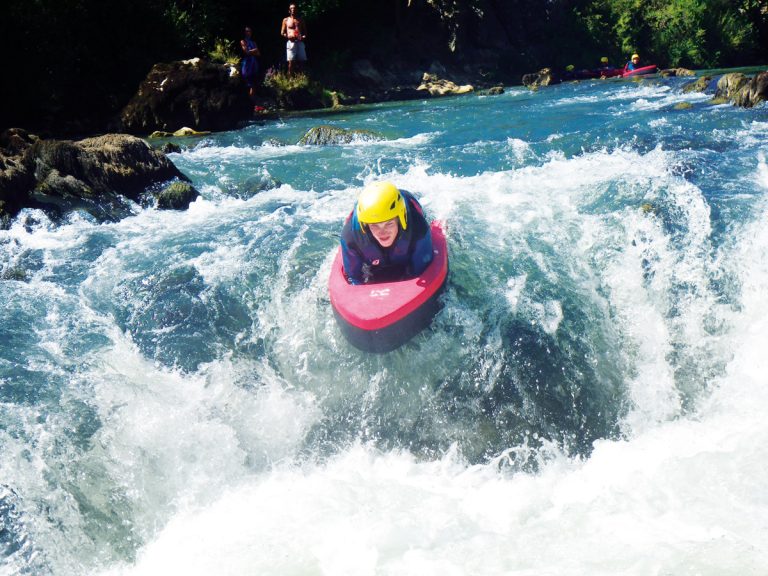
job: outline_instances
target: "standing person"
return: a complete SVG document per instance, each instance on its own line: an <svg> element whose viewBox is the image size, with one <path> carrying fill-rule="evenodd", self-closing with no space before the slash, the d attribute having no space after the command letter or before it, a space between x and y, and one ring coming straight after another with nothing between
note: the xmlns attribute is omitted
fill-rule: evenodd
<svg viewBox="0 0 768 576"><path fill-rule="evenodd" d="M240 41L243 57L241 67L241 72L244 79L249 90L249 97L253 100L257 74L259 66L258 59L260 52L255 42L252 38L252 30L250 26L246 26L244 31L245 37Z"/></svg>
<svg viewBox="0 0 768 576"><path fill-rule="evenodd" d="M290 4L289 9L289 16L283 19L281 29L281 35L287 39L286 48L286 57L288 64L288 74L292 75L294 71L298 72L307 60L306 52L304 42L306 38L306 27L303 20L297 16L297 8L295 4Z"/></svg>
<svg viewBox="0 0 768 576"><path fill-rule="evenodd" d="M364 188L342 230L341 243L344 272L350 285L402 280L419 276L433 259L431 231L420 204L413 195L386 181L375 181Z"/></svg>

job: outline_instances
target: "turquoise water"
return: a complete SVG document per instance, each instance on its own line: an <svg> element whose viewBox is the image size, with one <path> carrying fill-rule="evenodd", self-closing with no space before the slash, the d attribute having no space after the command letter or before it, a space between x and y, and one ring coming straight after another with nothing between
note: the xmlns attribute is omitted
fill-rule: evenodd
<svg viewBox="0 0 768 576"><path fill-rule="evenodd" d="M530 91L513 87L504 94L376 105L334 115L285 118L199 139L171 158L203 194L185 213L136 208L134 217L102 225L79 213L56 225L39 211L25 211L0 238L0 574L519 575L764 574L768 563L768 429L763 412L768 403L768 228L768 109L709 105L709 95L681 93L682 79L586 82ZM343 221L362 185L383 177L418 195L429 216L446 222L451 271L442 309L429 329L395 352L371 356L348 345L334 322L327 294L328 272ZM373 130L384 140L326 147L297 146L300 136L317 124Z"/></svg>

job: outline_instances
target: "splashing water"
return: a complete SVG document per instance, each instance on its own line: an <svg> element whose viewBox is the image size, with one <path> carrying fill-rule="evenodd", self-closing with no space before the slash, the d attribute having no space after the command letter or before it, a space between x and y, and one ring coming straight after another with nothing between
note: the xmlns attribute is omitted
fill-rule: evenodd
<svg viewBox="0 0 768 576"><path fill-rule="evenodd" d="M371 106L322 119L296 118L211 136L170 157L203 193L186 213L143 210L116 224L98 224L78 213L56 226L40 211L26 210L0 238L0 447L0 574L325 574L330 575L763 574L768 563L768 427L762 414L768 403L765 350L768 345L768 170L766 159L767 108L739 109L683 93L678 79L657 83L585 82L532 92ZM447 222L451 272L443 307L430 328L390 355L367 355L349 346L335 325L327 293L328 274L342 224L362 184L384 177L419 196L429 216ZM297 146L300 136L318 122L378 132L385 140L326 147Z"/></svg>

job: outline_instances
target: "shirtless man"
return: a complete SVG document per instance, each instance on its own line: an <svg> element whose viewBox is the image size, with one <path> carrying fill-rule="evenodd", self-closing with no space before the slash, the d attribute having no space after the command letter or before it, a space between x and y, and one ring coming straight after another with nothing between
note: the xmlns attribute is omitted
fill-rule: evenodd
<svg viewBox="0 0 768 576"><path fill-rule="evenodd" d="M281 35L287 39L286 52L289 76L293 74L294 68L298 72L303 64L307 59L304 43L306 36L306 28L303 20L297 17L297 10L295 4L289 5L289 16L283 19L281 29Z"/></svg>

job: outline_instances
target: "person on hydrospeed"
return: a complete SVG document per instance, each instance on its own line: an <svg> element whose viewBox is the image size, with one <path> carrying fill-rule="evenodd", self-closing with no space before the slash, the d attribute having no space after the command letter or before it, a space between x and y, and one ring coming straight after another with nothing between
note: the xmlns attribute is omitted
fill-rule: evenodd
<svg viewBox="0 0 768 576"><path fill-rule="evenodd" d="M433 255L431 231L420 204L412 194L387 181L376 181L366 186L359 196L354 208L344 225L341 237L341 244L344 272L350 284L363 284L403 280L418 276L423 272L432 260Z"/></svg>
<svg viewBox="0 0 768 576"><path fill-rule="evenodd" d="M625 72L634 70L640 67L640 59L639 55L635 53L632 56L630 61L626 64L624 68Z"/></svg>

